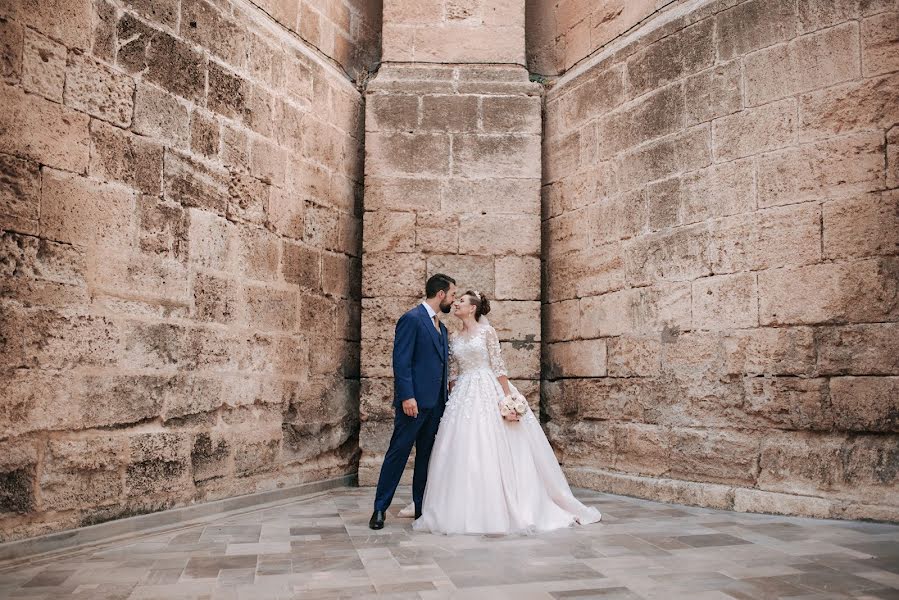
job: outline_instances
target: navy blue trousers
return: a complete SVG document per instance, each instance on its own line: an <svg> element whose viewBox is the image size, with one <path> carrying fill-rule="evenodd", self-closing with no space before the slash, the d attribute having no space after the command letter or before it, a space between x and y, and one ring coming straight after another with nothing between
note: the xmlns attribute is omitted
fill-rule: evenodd
<svg viewBox="0 0 899 600"><path fill-rule="evenodd" d="M414 444L416 451L413 479L413 499L417 512L422 510L423 498L427 480L428 464L441 417L445 408L441 405L430 409L420 409L417 418L407 417L400 407L396 409L393 434L381 470L377 486L374 506L375 510L386 511L392 502L396 489L400 482L411 451Z"/></svg>

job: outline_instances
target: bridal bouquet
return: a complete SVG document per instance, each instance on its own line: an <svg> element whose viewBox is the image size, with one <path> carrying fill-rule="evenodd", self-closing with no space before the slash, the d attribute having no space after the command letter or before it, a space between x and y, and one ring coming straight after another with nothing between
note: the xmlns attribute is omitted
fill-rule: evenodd
<svg viewBox="0 0 899 600"><path fill-rule="evenodd" d="M515 391L510 395L505 396L500 403L500 412L503 418L510 421L518 421L527 412L528 406L526 399L519 392Z"/></svg>

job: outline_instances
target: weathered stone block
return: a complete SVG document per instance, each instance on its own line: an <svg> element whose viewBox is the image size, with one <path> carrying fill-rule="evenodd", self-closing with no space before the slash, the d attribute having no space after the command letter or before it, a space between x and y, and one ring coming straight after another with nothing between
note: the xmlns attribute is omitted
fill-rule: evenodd
<svg viewBox="0 0 899 600"><path fill-rule="evenodd" d="M200 109L196 109L191 113L190 122L190 148L192 152L199 154L208 158L216 157L219 153L220 137L220 130L218 122L213 115Z"/></svg>
<svg viewBox="0 0 899 600"><path fill-rule="evenodd" d="M899 60L896 55L899 51L899 44L894 33L899 26L899 12L894 11L872 16L863 20L861 26L862 61L864 77L870 77L874 75L896 71L899 67Z"/></svg>
<svg viewBox="0 0 899 600"><path fill-rule="evenodd" d="M221 432L204 432L196 435L191 452L191 468L194 482L197 483L220 477L226 476L229 471L229 461L231 446Z"/></svg>
<svg viewBox="0 0 899 600"><path fill-rule="evenodd" d="M748 109L714 121L712 129L715 159L719 161L726 161L788 146L796 142L797 108L795 99L786 99L756 108Z"/></svg>
<svg viewBox="0 0 899 600"><path fill-rule="evenodd" d="M500 340L539 341L541 337L540 306L537 301L500 301L491 299L491 307L490 320L492 325L496 330Z"/></svg>
<svg viewBox="0 0 899 600"><path fill-rule="evenodd" d="M410 212L392 212L379 210L365 212L363 229L365 237L364 247L366 252L378 252L382 251L399 252L414 252L416 243L416 213Z"/></svg>
<svg viewBox="0 0 899 600"><path fill-rule="evenodd" d="M366 99L366 117L365 121L366 131L402 131L411 132L418 127L420 96L411 94L406 95L392 94L369 94Z"/></svg>
<svg viewBox="0 0 899 600"><path fill-rule="evenodd" d="M899 283L899 263L892 258L862 260L852 263L831 263L794 268L759 272L760 320L763 325L786 324L808 324L838 322L889 321L899 316L899 305L896 301Z"/></svg>
<svg viewBox="0 0 899 600"><path fill-rule="evenodd" d="M165 197L188 207L195 207L225 215L227 211L229 194L228 189L228 176L225 170L215 166L202 163L192 158L167 149L164 160L164 191Z"/></svg>
<svg viewBox="0 0 899 600"><path fill-rule="evenodd" d="M367 339L363 338L361 346L361 375L366 378L388 378L393 376L392 357L393 339Z"/></svg>
<svg viewBox="0 0 899 600"><path fill-rule="evenodd" d="M21 58L21 82L24 89L29 92L38 94L57 103L62 103L66 76L67 51L64 46L32 30L28 30L25 36L24 47Z"/></svg>
<svg viewBox="0 0 899 600"><path fill-rule="evenodd" d="M57 40L68 47L86 50L90 48L92 28L92 2L88 0L21 0L13 3L8 7L3 7L5 12L21 23L33 28L47 36Z"/></svg>
<svg viewBox="0 0 899 600"><path fill-rule="evenodd" d="M427 263L427 278L436 273L443 273L452 277L457 281L460 287L477 290L488 295L490 298L495 297L495 263L493 257L484 256L440 255L428 256ZM410 289L409 296L422 296L424 289L424 277Z"/></svg>
<svg viewBox="0 0 899 600"><path fill-rule="evenodd" d="M607 355L606 340L600 339L596 340L584 340L554 343L546 345L546 363L544 367L544 374L551 379L566 377L604 377L607 373L606 359Z"/></svg>
<svg viewBox="0 0 899 600"><path fill-rule="evenodd" d="M717 17L717 49L719 59L726 60L743 55L760 48L764 48L792 38L796 35L797 21L796 6L794 2L785 0L752 0L720 13Z"/></svg>
<svg viewBox="0 0 899 600"><path fill-rule="evenodd" d="M387 175L449 175L450 141L449 136L443 134L371 133L366 136L366 156L365 167L366 175L382 176Z"/></svg>
<svg viewBox="0 0 899 600"><path fill-rule="evenodd" d="M3 17L0 21L0 55L0 79L13 84L17 83L23 78L23 54L36 55L32 52L28 54L23 48L25 31L20 24Z"/></svg>
<svg viewBox="0 0 899 600"><path fill-rule="evenodd" d="M0 154L0 227L27 234L36 235L39 229L40 199L41 176L38 164L8 155Z"/></svg>
<svg viewBox="0 0 899 600"><path fill-rule="evenodd" d="M731 331L722 338L723 364L724 373L728 375L789 375L808 376L815 370L816 354L815 336L812 328L798 327L788 328L761 328Z"/></svg>
<svg viewBox="0 0 899 600"><path fill-rule="evenodd" d="M502 133L509 132L514 132L540 134L542 129L541 114L541 98L537 96L483 96L481 100L481 119L483 131Z"/></svg>
<svg viewBox="0 0 899 600"><path fill-rule="evenodd" d="M245 317L256 329L285 332L294 331L297 323L298 297L296 289L283 289L268 285L258 285L253 284L244 286Z"/></svg>
<svg viewBox="0 0 899 600"><path fill-rule="evenodd" d="M594 296L625 288L625 266L622 248L616 245L606 245L583 252L576 252L546 261L546 297L551 301L581 297Z"/></svg>
<svg viewBox="0 0 899 600"><path fill-rule="evenodd" d="M358 298L362 295L358 286L361 279L361 262L357 259L341 254L323 253L322 276L322 289L324 293L335 297L348 298Z"/></svg>
<svg viewBox="0 0 899 600"><path fill-rule="evenodd" d="M574 299L560 302L555 302L543 305L543 317L545 325L545 341L554 342L574 339L578 337L580 312L578 300Z"/></svg>
<svg viewBox="0 0 899 600"><path fill-rule="evenodd" d="M712 65L715 60L715 51L713 31L715 22L711 19L707 19L651 44L648 48L636 53L627 60L627 89L630 97L635 97L670 82L699 71Z"/></svg>
<svg viewBox="0 0 899 600"><path fill-rule="evenodd" d="M20 89L0 85L0 102L5 108L0 114L0 152L32 159L46 166L82 173L87 169L89 155L88 116L56 103L51 102L39 97L24 94Z"/></svg>
<svg viewBox="0 0 899 600"><path fill-rule="evenodd" d="M553 217L542 224L543 235L547 256L558 256L588 247L590 239L590 230L584 227L584 223L592 214L587 208L564 213L557 217Z"/></svg>
<svg viewBox="0 0 899 600"><path fill-rule="evenodd" d="M868 432L899 432L899 377L835 377L830 380L830 401L833 408L835 427L841 430Z"/></svg>
<svg viewBox="0 0 899 600"><path fill-rule="evenodd" d="M643 474L655 476L661 475L668 471L670 464L669 443L667 437L662 429L653 425L635 424L629 424L615 425L612 430L615 447L614 469L630 473Z"/></svg>
<svg viewBox="0 0 899 600"><path fill-rule="evenodd" d="M99 427L126 424L157 417L160 413L169 380L167 376L113 375L87 375L82 378L81 384L76 392L83 416L81 423L82 427Z"/></svg>
<svg viewBox="0 0 899 600"><path fill-rule="evenodd" d="M89 56L75 54L68 65L64 97L66 105L122 127L127 127L132 121L135 84L131 78L112 69Z"/></svg>
<svg viewBox="0 0 899 600"><path fill-rule="evenodd" d="M271 185L244 172L235 171L230 173L228 185L229 200L226 213L229 220L247 222L259 225L266 225L269 221L268 212L274 190Z"/></svg>
<svg viewBox="0 0 899 600"><path fill-rule="evenodd" d="M828 401L826 380L789 377L757 378L745 378L746 402L745 411L750 421L747 425L753 425L757 428L796 429L805 429L828 431L833 427L833 413Z"/></svg>
<svg viewBox="0 0 899 600"><path fill-rule="evenodd" d="M204 210L196 209L188 209L189 220L188 239L189 260L192 265L223 271L230 269L229 252L231 232L235 226L223 218Z"/></svg>
<svg viewBox="0 0 899 600"><path fill-rule="evenodd" d="M478 130L479 110L479 97L471 95L426 95L421 97L421 130L430 131L467 132Z"/></svg>
<svg viewBox="0 0 899 600"><path fill-rule="evenodd" d="M715 431L687 429L673 429L669 443L670 469L667 475L680 479L708 481L733 484L753 485L757 476L759 449L759 439L756 435L731 431Z"/></svg>
<svg viewBox="0 0 899 600"><path fill-rule="evenodd" d="M746 93L746 103L751 107L803 92L826 87L858 76L860 72L858 23L852 22L829 29L799 37L786 44L773 46L747 56L744 61Z"/></svg>
<svg viewBox="0 0 899 600"><path fill-rule="evenodd" d="M647 232L649 225L649 202L646 194L639 190L602 198L588 209L589 233L591 243L596 246L634 237ZM576 224L576 229L584 230L583 223ZM586 204L590 198L582 198ZM549 252L555 251L550 247Z"/></svg>
<svg viewBox="0 0 899 600"><path fill-rule="evenodd" d="M699 73L686 79L684 86L684 90L686 101L686 122L688 126L704 122L739 111L742 105L742 79L739 61L734 60Z"/></svg>
<svg viewBox="0 0 899 600"><path fill-rule="evenodd" d="M537 215L478 215L463 215L460 220L459 233L459 251L467 255L497 255L508 254L537 256L540 251L540 223Z"/></svg>
<svg viewBox="0 0 899 600"><path fill-rule="evenodd" d="M125 12L117 24L118 39L122 42L117 54L117 65L130 74L142 73L143 78L164 88L179 96L198 102L204 101L206 86L206 61L203 55L185 43L160 30L151 27Z"/></svg>
<svg viewBox="0 0 899 600"><path fill-rule="evenodd" d="M653 377L660 375L661 343L656 339L625 336L606 339L608 372L609 377Z"/></svg>
<svg viewBox="0 0 899 600"><path fill-rule="evenodd" d="M416 210L439 211L441 207L441 195L440 182L435 180L421 179L388 178L367 175L365 179L365 190L364 197L366 210Z"/></svg>
<svg viewBox="0 0 899 600"><path fill-rule="evenodd" d="M679 172L696 170L711 164L711 152L709 131L706 125L686 130L673 136L638 148L621 155L618 159L618 169L619 183L623 189L632 189L648 182L658 180Z"/></svg>
<svg viewBox="0 0 899 600"><path fill-rule="evenodd" d="M825 259L841 259L879 255L899 254L899 192L893 191L879 194L870 194L826 202L823 206L823 247Z"/></svg>
<svg viewBox="0 0 899 600"><path fill-rule="evenodd" d="M759 206L763 207L825 197L838 197L871 190L881 186L883 181L884 165L883 138L879 132L846 136L815 144L793 148L765 155L758 159Z"/></svg>
<svg viewBox="0 0 899 600"><path fill-rule="evenodd" d="M784 433L783 435L771 436L762 441L758 487L762 489L794 494L814 495L833 490L839 487L844 473L841 456L845 438L838 435L799 433Z"/></svg>
<svg viewBox="0 0 899 600"><path fill-rule="evenodd" d="M366 253L363 258L363 278L362 285L364 297L391 296L421 296L426 278L425 270L425 259L414 254L402 254L386 253L370 254Z"/></svg>
<svg viewBox="0 0 899 600"><path fill-rule="evenodd" d="M524 341L511 341L509 342L501 342L501 351L510 379L523 379L540 380L540 344Z"/></svg>
<svg viewBox="0 0 899 600"><path fill-rule="evenodd" d="M641 97L632 103L627 104L600 119L597 124L598 156L602 161L613 157L623 150L634 147L646 141L682 130L685 122L685 109L684 89L682 84L673 84Z"/></svg>
<svg viewBox="0 0 899 600"><path fill-rule="evenodd" d="M497 299L504 300L538 300L541 294L540 275L540 259L536 257L503 256L495 259L495 294Z"/></svg>
<svg viewBox="0 0 899 600"><path fill-rule="evenodd" d="M147 194L159 194L162 186L164 147L144 137L133 135L116 127L94 120L91 125L91 155L89 169L90 175L107 180L118 181Z"/></svg>
<svg viewBox="0 0 899 600"><path fill-rule="evenodd" d="M580 335L585 338L602 337L629 334L650 334L655 335L687 329L691 328L690 293L690 283L674 283L636 289L621 290L600 296L580 299Z"/></svg>
<svg viewBox="0 0 899 600"><path fill-rule="evenodd" d="M713 330L746 328L758 326L758 295L756 275L752 273L739 273L741 274L716 276L699 279L693 282L692 294L693 304L693 326L698 329Z"/></svg>
<svg viewBox="0 0 899 600"><path fill-rule="evenodd" d="M458 252L459 248L459 216L454 214L418 212L416 216L416 222L414 234L415 248L420 251L449 253Z"/></svg>
<svg viewBox="0 0 899 600"><path fill-rule="evenodd" d="M224 17L213 5L202 0L182 0L181 5L181 35L187 39L207 49L213 54L236 66L242 66L250 52L247 41L248 32L246 28ZM287 26L293 27L295 20Z"/></svg>
<svg viewBox="0 0 899 600"><path fill-rule="evenodd" d="M149 196L140 196L137 201L137 213L138 245L142 251L165 256L181 261L186 260L188 255L188 216L185 210L179 205L167 204L157 198Z"/></svg>
<svg viewBox="0 0 899 600"><path fill-rule="evenodd" d="M248 279L271 281L277 278L279 262L279 238L266 230L247 227L239 227L234 238L234 265L237 271Z"/></svg>
<svg viewBox="0 0 899 600"><path fill-rule="evenodd" d="M304 245L284 242L282 246L281 267L282 276L285 281L313 290L321 289L321 265L320 250Z"/></svg>
<svg viewBox="0 0 899 600"><path fill-rule="evenodd" d="M536 178L540 177L541 151L541 139L534 135L505 135L460 135L454 137L452 148L452 165L453 173L467 177L524 178Z"/></svg>
<svg viewBox="0 0 899 600"><path fill-rule="evenodd" d="M626 280L632 285L647 285L659 280L679 281L690 280L711 274L708 246L709 242L709 231L705 223L647 235L635 239L625 247Z"/></svg>
<svg viewBox="0 0 899 600"><path fill-rule="evenodd" d="M807 203L793 206L779 207L731 217L712 222L710 227L709 254L713 272L722 273L771 268L815 262L820 259L820 210L817 204Z"/></svg>
<svg viewBox="0 0 899 600"><path fill-rule="evenodd" d="M855 131L888 129L899 117L899 76L893 75L854 82L799 96L800 132L800 140L804 141L820 139Z"/></svg>
<svg viewBox="0 0 899 600"><path fill-rule="evenodd" d="M143 302L161 304L171 307L178 305L188 307L190 296L190 284L187 267L179 261L168 258L144 254L128 254L120 256L110 256L99 262L91 273L90 283L99 290L111 296Z"/></svg>
<svg viewBox="0 0 899 600"><path fill-rule="evenodd" d="M445 213L465 214L477 212L527 214L535 215L539 213L540 201L540 181L537 177L525 179L478 179L474 180L454 179L445 182L442 189L441 211ZM428 210L430 199L423 196L421 210Z"/></svg>
<svg viewBox="0 0 899 600"><path fill-rule="evenodd" d="M134 132L166 141L175 146L184 148L188 146L190 135L190 116L187 106L174 96L154 86L142 84L138 86L134 101L134 121L131 128ZM208 152L207 157L216 153Z"/></svg>
<svg viewBox="0 0 899 600"><path fill-rule="evenodd" d="M614 66L609 69L584 75L585 81L567 91L559 99L553 111L558 111L567 129L574 129L587 120L609 112L626 99L624 88L624 68L620 66ZM548 133L552 127L547 122Z"/></svg>
<svg viewBox="0 0 899 600"><path fill-rule="evenodd" d="M899 372L899 323L874 323L870 324L837 326L816 328L815 338L818 355L818 369L822 375L888 375Z"/></svg>
<svg viewBox="0 0 899 600"><path fill-rule="evenodd" d="M130 246L133 229L134 196L133 192L117 186L95 182L82 177L59 171L43 170L40 225L42 236L61 242L83 245L98 245L110 247L126 248Z"/></svg>

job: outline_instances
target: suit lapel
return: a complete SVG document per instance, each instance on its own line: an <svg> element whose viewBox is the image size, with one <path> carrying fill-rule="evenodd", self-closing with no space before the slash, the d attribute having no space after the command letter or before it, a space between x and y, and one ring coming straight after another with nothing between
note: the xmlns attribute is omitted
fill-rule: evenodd
<svg viewBox="0 0 899 600"><path fill-rule="evenodd" d="M422 305L420 308L420 315L430 333L431 338L440 357L445 362L446 359L443 348L443 343L440 335L435 328L433 322L429 316L426 308Z"/></svg>

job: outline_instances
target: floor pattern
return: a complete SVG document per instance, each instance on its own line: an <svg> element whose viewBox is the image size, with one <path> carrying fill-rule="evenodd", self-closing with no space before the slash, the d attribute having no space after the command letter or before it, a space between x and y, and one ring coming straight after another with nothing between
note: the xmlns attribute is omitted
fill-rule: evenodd
<svg viewBox="0 0 899 600"><path fill-rule="evenodd" d="M602 523L528 537L440 536L411 532L411 521L394 515L409 499L409 488L400 490L384 530L374 533L367 526L374 491L364 488L346 488L301 499L226 515L215 521L132 538L0 571L0 599L195 599L228 600L380 598L409 599L619 600L662 599L899 599L899 526L859 522L814 520L727 512L665 504L585 491L576 492L584 502L597 507L604 513Z"/></svg>

